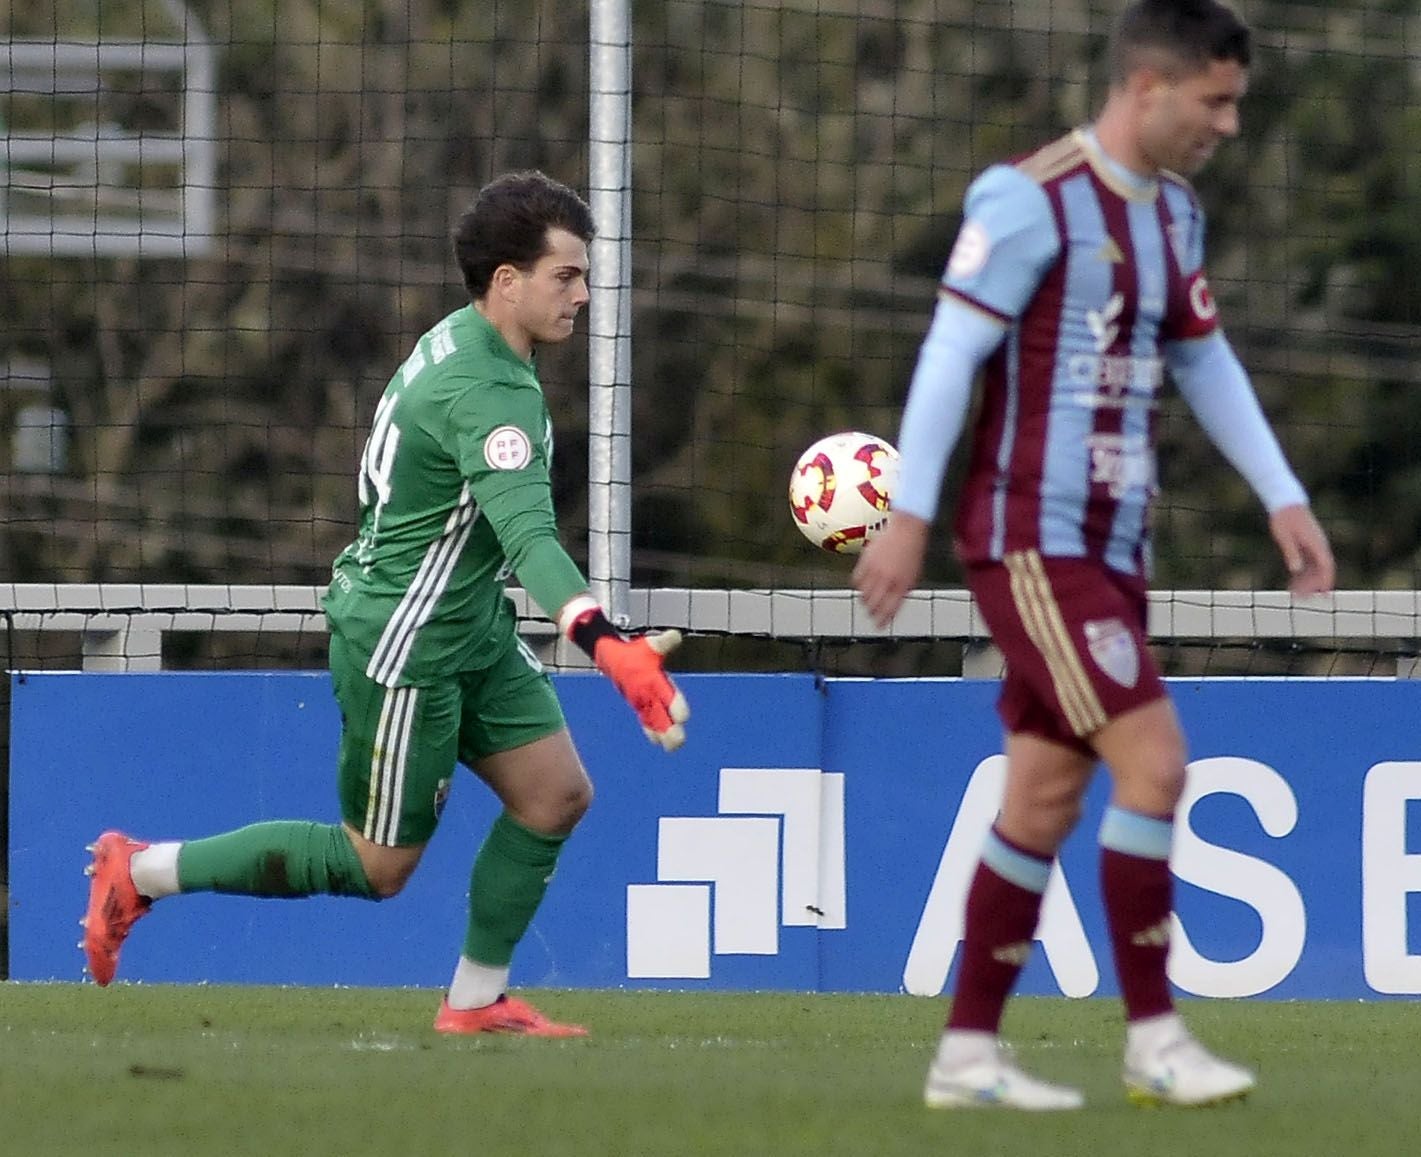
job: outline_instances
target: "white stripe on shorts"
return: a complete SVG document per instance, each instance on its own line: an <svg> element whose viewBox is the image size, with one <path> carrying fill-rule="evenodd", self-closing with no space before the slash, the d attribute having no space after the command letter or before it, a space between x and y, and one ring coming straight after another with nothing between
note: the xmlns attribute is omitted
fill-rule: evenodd
<svg viewBox="0 0 1421 1157"><path fill-rule="evenodd" d="M410 738L416 713L418 689L414 687L386 688L371 757L369 793L363 836L376 844L391 846L397 843Z"/></svg>

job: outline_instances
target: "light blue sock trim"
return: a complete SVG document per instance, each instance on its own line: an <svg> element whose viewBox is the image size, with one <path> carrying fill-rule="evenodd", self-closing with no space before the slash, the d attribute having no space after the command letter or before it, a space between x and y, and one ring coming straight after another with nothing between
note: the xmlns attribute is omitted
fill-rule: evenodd
<svg viewBox="0 0 1421 1157"><path fill-rule="evenodd" d="M1019 887L1038 894L1044 893L1049 879L1051 862L1018 850L1010 846L993 831L989 831L982 855L982 862L1003 878Z"/></svg>
<svg viewBox="0 0 1421 1157"><path fill-rule="evenodd" d="M1098 836L1101 847L1137 857L1168 861L1172 841L1173 821L1156 818L1110 806L1105 810Z"/></svg>

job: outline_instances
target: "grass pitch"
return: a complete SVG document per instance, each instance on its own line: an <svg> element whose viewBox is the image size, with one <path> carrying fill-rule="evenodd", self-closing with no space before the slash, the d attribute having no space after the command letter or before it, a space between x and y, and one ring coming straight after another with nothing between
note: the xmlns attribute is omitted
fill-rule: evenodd
<svg viewBox="0 0 1421 1157"><path fill-rule="evenodd" d="M1081 1113L1031 1115L996 1111L929 1112L920 1102L921 1084L946 1004L912 997L568 991L531 993L551 1016L588 1024L594 1035L584 1040L446 1039L429 1028L440 994L416 990L302 989L0 983L0 1154L109 1157L206 1154L321 1155L476 1154L494 1157L626 1157L952 1154L1051 1157L1147 1153L1152 1157L1365 1157L1415 1152L1421 1141L1421 1006L1409 1003L1190 1002L1184 1010L1205 1043L1260 1070L1260 1087L1247 1102L1208 1110L1137 1110L1125 1101L1119 1080L1120 1024L1116 1002L1019 999L1009 1009L1007 1031L1024 1065L1042 1076L1083 1086L1089 1103Z"/></svg>

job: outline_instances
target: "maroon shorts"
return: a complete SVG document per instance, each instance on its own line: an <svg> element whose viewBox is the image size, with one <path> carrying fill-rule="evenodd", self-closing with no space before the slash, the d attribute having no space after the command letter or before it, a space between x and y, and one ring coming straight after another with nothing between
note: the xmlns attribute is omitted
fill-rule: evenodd
<svg viewBox="0 0 1421 1157"><path fill-rule="evenodd" d="M1044 558L1034 550L1009 553L1001 563L977 564L967 568L968 585L1007 667L997 708L1008 733L1030 733L1087 753L1092 750L1087 738L1118 715L1167 695L1147 642L1147 593L1143 580L1114 571L1102 563L1082 559Z"/></svg>

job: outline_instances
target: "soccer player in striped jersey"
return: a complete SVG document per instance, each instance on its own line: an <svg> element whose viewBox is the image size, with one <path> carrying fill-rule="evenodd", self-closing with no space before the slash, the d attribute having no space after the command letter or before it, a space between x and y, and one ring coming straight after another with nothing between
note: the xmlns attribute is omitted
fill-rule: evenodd
<svg viewBox="0 0 1421 1157"><path fill-rule="evenodd" d="M330 628L330 669L343 720L337 779L343 824L270 821L205 839L151 844L108 831L95 843L85 941L88 969L101 986L113 978L122 941L155 900L181 892L212 891L270 898L326 893L376 900L396 895L410 877L439 819L458 762L469 766L504 805L473 863L466 940L433 1027L445 1033L502 1032L546 1036L583 1035L580 1026L558 1024L507 991L511 958L546 890L564 843L590 803L592 792L547 673L522 640L503 584L511 575L628 699L649 738L668 752L682 745L689 710L663 668L663 658L680 640L676 632L626 639L608 620L558 538L550 484L551 422L533 359L536 345L567 340L588 297L588 244L595 230L589 207L572 190L537 171L502 176L485 187L454 229L453 249L471 301L423 334L380 398L358 471L359 522L356 540L337 557L324 604Z"/></svg>
<svg viewBox="0 0 1421 1157"><path fill-rule="evenodd" d="M960 968L949 1018L929 1072L924 1099L933 1107L999 1104L1025 1109L1069 1109L1082 1104L1078 1091L1028 1077L1000 1049L998 1034L1003 1008L1031 946L1053 858L1076 821L1097 760L1108 766L1114 789L1099 833L1102 893L1126 1017L1124 1081L1132 1100L1197 1105L1245 1096L1254 1074L1208 1053L1186 1029L1173 1005L1165 968L1173 902L1169 864L1173 819L1186 777L1186 744L1146 640L1149 508L1156 492L1155 411L1167 371L1214 443L1261 499L1297 596L1327 592L1335 580L1331 550L1216 318L1203 267L1203 214L1185 177L1201 167L1222 139L1237 135L1250 58L1250 32L1229 8L1212 0L1140 0L1123 11L1112 38L1110 90L1096 121L1025 157L988 168L974 181L909 391L900 431L901 473L888 526L863 552L852 579L873 619L886 626L918 580L948 458L966 422L974 376L982 370L983 390L955 521L955 545L973 595L1007 664L999 701L1008 767L1004 798L968 892Z"/></svg>

